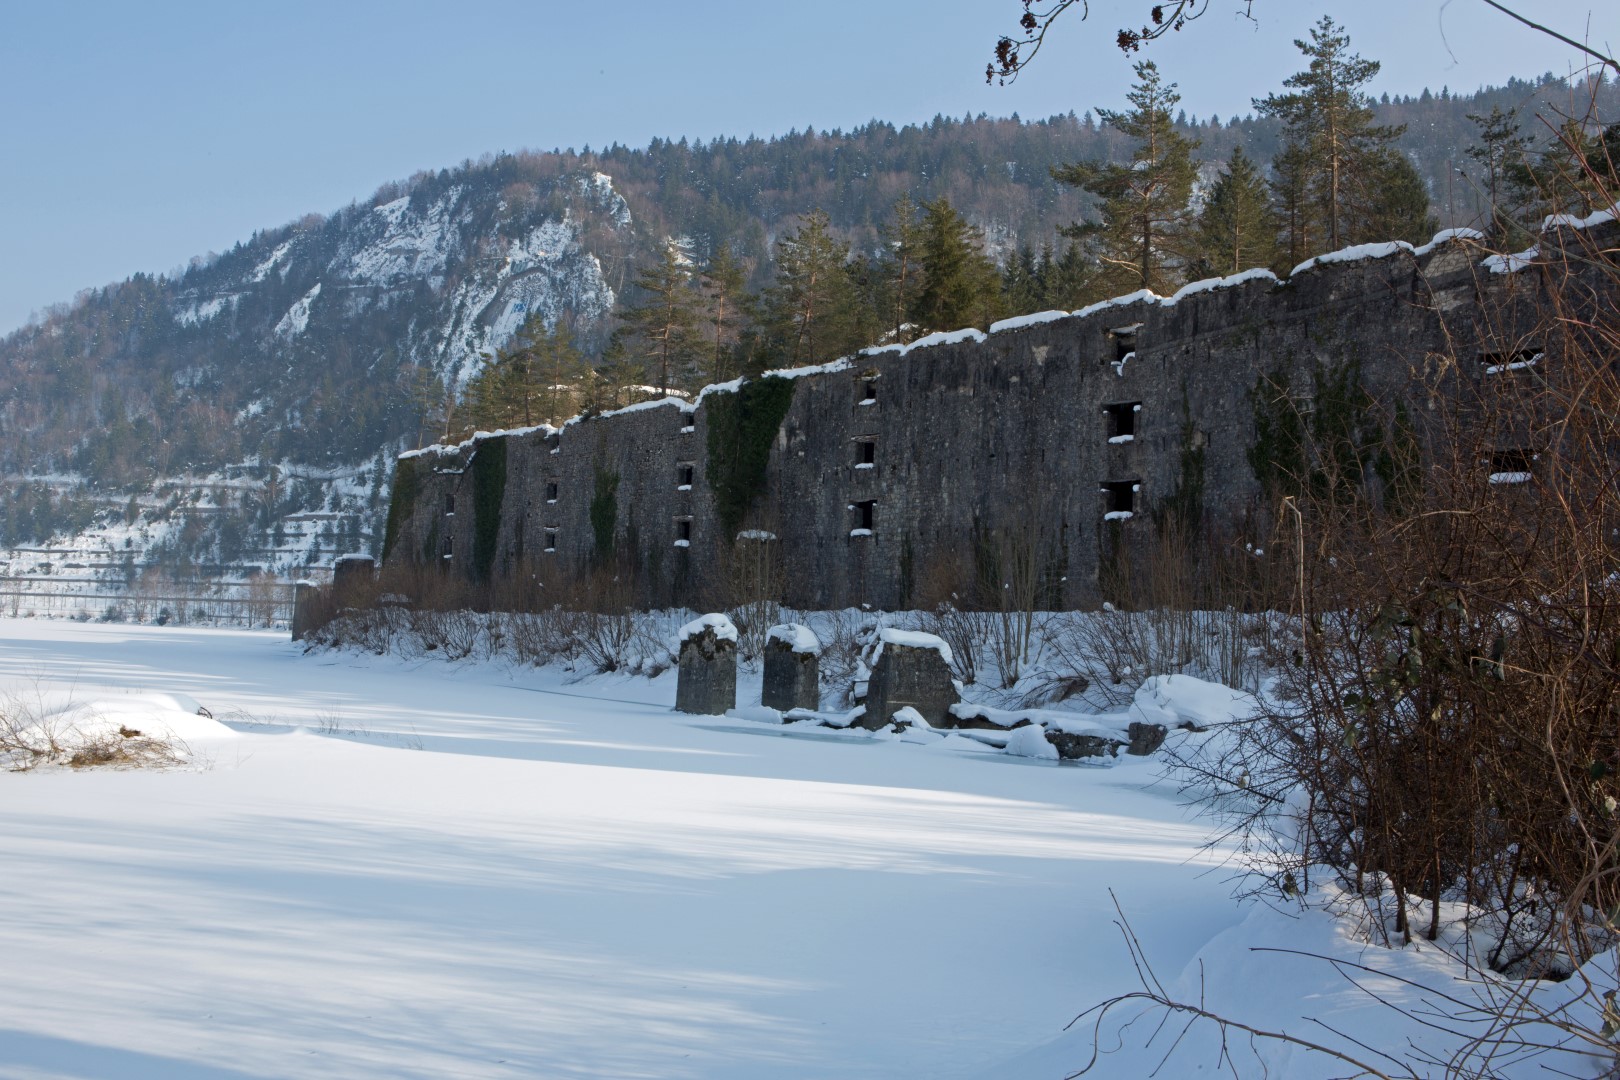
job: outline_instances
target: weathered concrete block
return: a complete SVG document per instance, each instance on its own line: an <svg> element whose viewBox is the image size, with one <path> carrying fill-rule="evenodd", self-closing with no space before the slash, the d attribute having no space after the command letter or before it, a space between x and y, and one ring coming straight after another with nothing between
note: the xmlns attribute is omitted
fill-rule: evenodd
<svg viewBox="0 0 1620 1080"><path fill-rule="evenodd" d="M708 614L682 627L679 639L676 711L704 715L721 715L736 706L736 660L738 632L731 620L723 614Z"/></svg>
<svg viewBox="0 0 1620 1080"><path fill-rule="evenodd" d="M911 706L933 726L944 726L950 721L950 707L960 700L953 682L949 664L951 653L944 641L932 635L888 629L879 630L876 659L872 665L865 701L866 712L856 723L870 730L878 730L887 724L898 709Z"/></svg>
<svg viewBox="0 0 1620 1080"><path fill-rule="evenodd" d="M319 586L312 582L300 581L293 584L294 594L293 612L291 623L291 639L295 641L302 640L322 622L325 605Z"/></svg>
<svg viewBox="0 0 1620 1080"><path fill-rule="evenodd" d="M820 641L809 628L800 624L790 623L772 627L768 634L763 657L763 682L761 705L786 712L795 708L815 711L820 705L819 664Z"/></svg>
<svg viewBox="0 0 1620 1080"><path fill-rule="evenodd" d="M333 571L333 586L334 594L341 599L356 587L370 584L373 579L375 571L375 561L371 556L360 554L347 554L335 559Z"/></svg>

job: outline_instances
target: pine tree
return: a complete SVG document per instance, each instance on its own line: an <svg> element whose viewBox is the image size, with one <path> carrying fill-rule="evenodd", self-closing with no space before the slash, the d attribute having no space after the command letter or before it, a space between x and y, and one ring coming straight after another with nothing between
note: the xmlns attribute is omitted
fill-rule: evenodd
<svg viewBox="0 0 1620 1080"><path fill-rule="evenodd" d="M911 321L928 331L951 330L973 325L986 328L1000 313L1000 276L992 261L983 253L983 234L963 218L943 196L924 206L919 259L922 283L911 309Z"/></svg>
<svg viewBox="0 0 1620 1080"><path fill-rule="evenodd" d="M851 352L865 343L858 341L857 298L845 267L848 257L848 245L831 236L828 216L818 209L805 217L797 230L778 239L776 254L776 279L762 300L771 360L790 366L817 364Z"/></svg>
<svg viewBox="0 0 1620 1080"><path fill-rule="evenodd" d="M1532 218L1554 214L1587 215L1598 209L1608 209L1620 184L1620 123L1593 131L1580 118L1569 118L1562 123L1557 132L1540 152L1525 156L1510 172L1510 182Z"/></svg>
<svg viewBox="0 0 1620 1080"><path fill-rule="evenodd" d="M1002 291L1007 309L1013 314L1027 314L1041 310L1045 299L1041 274L1045 264L1050 262L1051 257L1050 248L1045 250L1040 262L1029 244L1023 244L1013 258L1009 259L1002 275Z"/></svg>
<svg viewBox="0 0 1620 1080"><path fill-rule="evenodd" d="M534 393L532 403L525 403L525 426L543 422L558 426L580 406L589 395L589 384L593 376L569 329L561 322L530 337L530 368L538 393Z"/></svg>
<svg viewBox="0 0 1620 1080"><path fill-rule="evenodd" d="M1134 108L1125 113L1098 109L1102 121L1137 141L1130 163L1078 162L1051 170L1055 179L1087 191L1101 198L1100 220L1066 227L1065 234L1085 242L1089 253L1103 265L1103 285L1119 293L1146 288L1166 293L1179 281L1188 256L1186 234L1189 200L1196 171L1190 152L1199 144L1180 135L1172 124L1170 111L1180 100L1173 84L1164 84L1153 61L1136 64L1137 82L1127 97Z"/></svg>
<svg viewBox="0 0 1620 1080"><path fill-rule="evenodd" d="M709 381L719 383L731 377L731 367L746 320L746 275L744 267L736 259L728 245L719 244L701 274L701 283L706 305L705 319L708 331Z"/></svg>
<svg viewBox="0 0 1620 1080"><path fill-rule="evenodd" d="M1368 234L1375 185L1386 162L1380 155L1405 129L1376 126L1370 98L1360 89L1378 73L1381 65L1349 52L1349 37L1327 15L1310 31L1310 43L1297 39L1295 44L1310 61L1308 69L1284 81L1294 92L1253 101L1260 114L1283 121L1289 146L1301 151L1308 202L1320 218L1322 231L1331 251L1367 239L1385 239Z"/></svg>
<svg viewBox="0 0 1620 1080"><path fill-rule="evenodd" d="M1379 154L1371 164L1371 197L1366 210L1367 235L1419 244L1426 242L1438 231L1438 220L1430 211L1430 201L1425 183L1409 159L1398 151L1392 149Z"/></svg>
<svg viewBox="0 0 1620 1080"><path fill-rule="evenodd" d="M908 324L909 315L921 288L922 276L918 263L919 253L923 239L922 225L917 219L917 208L909 194L903 194L895 202L889 220L879 231L884 247L883 273L884 287L880 305L885 315L886 332L892 334L891 342L907 344L914 336Z"/></svg>
<svg viewBox="0 0 1620 1080"><path fill-rule="evenodd" d="M1487 231L1492 239L1503 239L1512 230L1522 208L1522 194L1513 183L1513 177L1521 175L1525 155L1530 143L1529 137L1519 133L1517 110L1493 105L1489 115L1466 114L1478 129L1478 143L1464 151L1483 170L1483 176L1479 178L1480 192L1486 200Z"/></svg>
<svg viewBox="0 0 1620 1080"><path fill-rule="evenodd" d="M1268 185L1258 169L1239 147L1234 150L1224 171L1214 184L1197 225L1198 276L1225 276L1256 267L1269 267L1277 263L1278 249L1276 223L1272 213Z"/></svg>
<svg viewBox="0 0 1620 1080"><path fill-rule="evenodd" d="M507 346L493 354L484 354L485 364L468 383L463 394L462 422L480 431L533 426L542 422L558 423L584 396L583 385L590 373L568 330L560 324L549 329L537 314L517 332Z"/></svg>
<svg viewBox="0 0 1620 1080"><path fill-rule="evenodd" d="M659 263L637 272L635 283L639 294L637 302L620 313L622 324L614 336L622 343L627 356L639 360L649 373L656 373L659 392L675 388L691 389L693 371L703 350L697 330L698 316L697 306L698 296L692 285L690 261L674 242L666 243Z"/></svg>
<svg viewBox="0 0 1620 1080"><path fill-rule="evenodd" d="M1285 239L1288 266L1294 266L1305 260L1313 249L1316 236L1310 190L1310 170L1309 155L1304 147L1298 144L1285 146L1272 162L1273 178L1270 184L1278 221Z"/></svg>

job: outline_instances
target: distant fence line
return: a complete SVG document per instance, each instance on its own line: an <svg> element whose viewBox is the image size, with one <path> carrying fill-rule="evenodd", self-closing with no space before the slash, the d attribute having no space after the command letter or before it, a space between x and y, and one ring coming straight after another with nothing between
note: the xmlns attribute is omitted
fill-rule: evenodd
<svg viewBox="0 0 1620 1080"><path fill-rule="evenodd" d="M120 590L101 583L94 591L74 591L68 583L34 579L24 580L0 578L0 616L62 618L90 621L276 628L290 627L293 615L294 584L276 581L233 582L164 580L155 590L136 587Z"/></svg>

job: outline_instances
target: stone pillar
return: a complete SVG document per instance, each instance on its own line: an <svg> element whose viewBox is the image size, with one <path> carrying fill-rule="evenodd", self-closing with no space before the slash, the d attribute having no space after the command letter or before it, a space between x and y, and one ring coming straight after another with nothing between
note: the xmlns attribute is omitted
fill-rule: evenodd
<svg viewBox="0 0 1620 1080"><path fill-rule="evenodd" d="M791 623L772 627L768 633L763 655L763 683L761 705L784 712L797 708L815 711L820 706L819 673L819 657L820 643L813 631L801 624Z"/></svg>
<svg viewBox="0 0 1620 1080"><path fill-rule="evenodd" d="M866 712L856 723L870 730L878 730L887 725L896 711L907 706L914 708L930 725L945 726L951 706L960 700L953 682L949 664L950 649L942 640L932 635L888 629L879 630L878 655L872 666L865 700Z"/></svg>
<svg viewBox="0 0 1620 1080"><path fill-rule="evenodd" d="M293 611L291 623L291 640L296 641L303 640L306 635L315 628L319 617L318 609L322 606L319 586L310 581L300 581L293 584Z"/></svg>
<svg viewBox="0 0 1620 1080"><path fill-rule="evenodd" d="M677 711L703 715L722 715L736 705L736 659L738 632L731 620L723 614L708 614L682 627L679 637L677 698L675 707Z"/></svg>
<svg viewBox="0 0 1620 1080"><path fill-rule="evenodd" d="M339 557L334 564L333 590L334 602L339 608L350 605L350 596L370 584L374 576L375 564L371 556L360 554L347 554Z"/></svg>

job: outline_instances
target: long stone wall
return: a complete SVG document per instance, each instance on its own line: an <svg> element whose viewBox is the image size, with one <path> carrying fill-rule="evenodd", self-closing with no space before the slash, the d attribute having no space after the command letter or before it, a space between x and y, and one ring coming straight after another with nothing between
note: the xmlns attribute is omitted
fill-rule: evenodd
<svg viewBox="0 0 1620 1080"><path fill-rule="evenodd" d="M1254 505L1261 491L1248 453L1255 440L1254 392L1263 374L1283 373L1296 388L1309 388L1318 374L1353 362L1374 397L1402 390L1431 354L1474 347L1483 318L1511 306L1510 292L1534 286L1525 276L1489 272L1466 237L1426 245L1354 249L1308 263L1283 282L1262 271L1195 285L1168 299L1141 293L1075 313L1010 319L987 335L968 330L807 370L764 376L793 380L791 402L770 446L763 484L743 520L724 528L711 484L710 433L720 395L736 394L737 384L708 388L695 404L667 400L528 432L498 434L401 456L386 564L437 563L452 573L501 581L515 574L582 569L611 549L620 566L634 567L642 604L714 604L758 544L769 544L784 601L800 608L909 607L945 567L962 566L997 528L1039 538L1050 602L1074 606L1095 602L1103 559L1152 540L1155 512L1190 495L1206 521L1234 521ZM496 457L505 457L498 500L491 497ZM592 525L593 500L599 526L611 515L611 537Z"/></svg>

